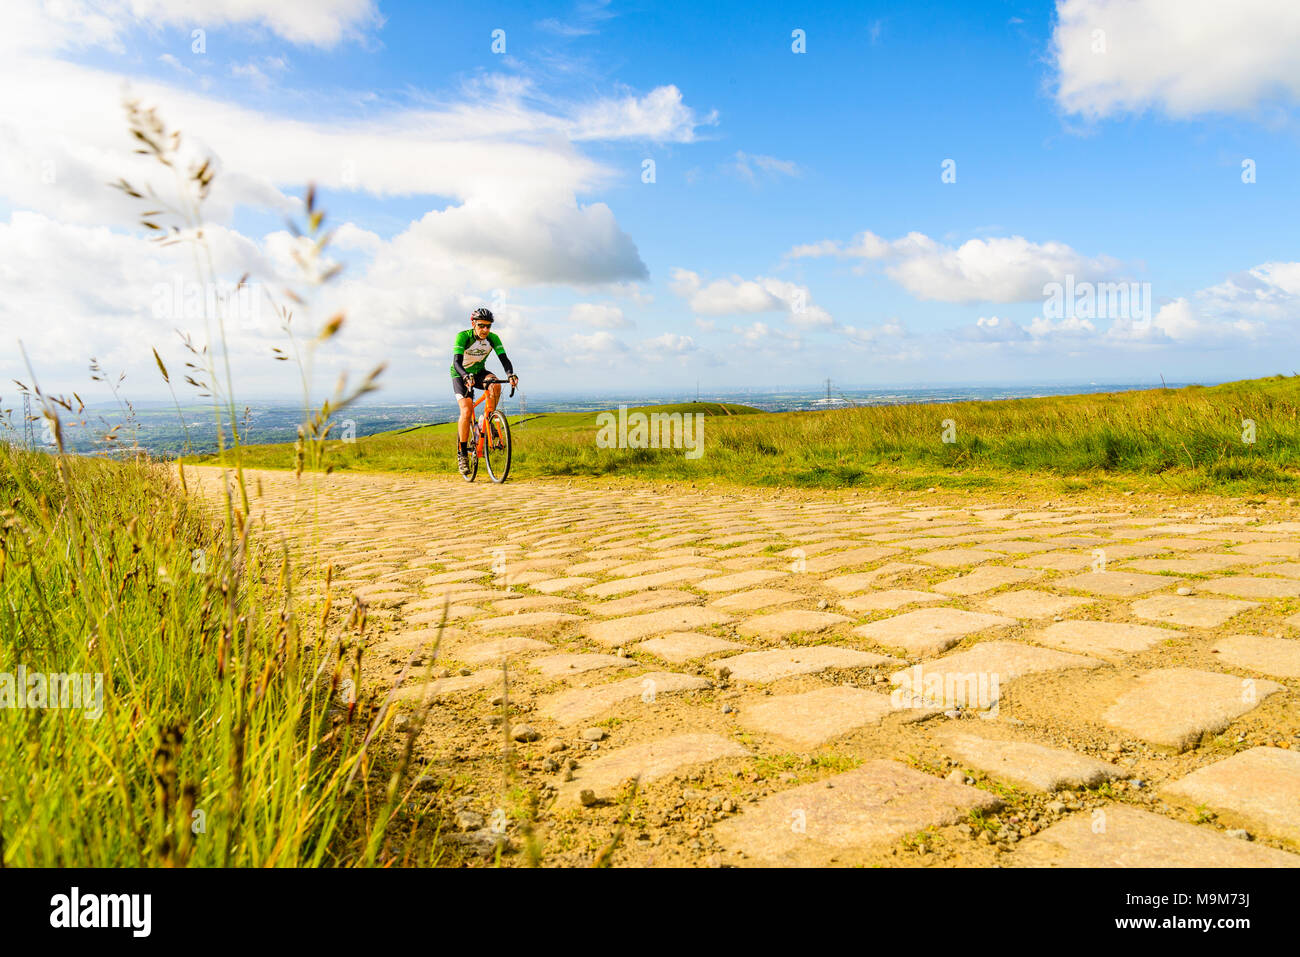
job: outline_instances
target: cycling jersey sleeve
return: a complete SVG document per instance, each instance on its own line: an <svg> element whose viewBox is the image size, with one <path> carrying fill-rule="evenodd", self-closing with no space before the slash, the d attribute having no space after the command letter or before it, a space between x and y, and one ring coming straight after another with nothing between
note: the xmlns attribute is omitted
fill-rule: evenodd
<svg viewBox="0 0 1300 957"><path fill-rule="evenodd" d="M458 334L453 347L452 366L452 373L462 378L468 374L463 364L463 357L466 345L468 344L470 333L463 331Z"/></svg>
<svg viewBox="0 0 1300 957"><path fill-rule="evenodd" d="M507 375L513 375L513 367L505 352L504 347L499 337L493 333L489 333L489 340Z"/></svg>

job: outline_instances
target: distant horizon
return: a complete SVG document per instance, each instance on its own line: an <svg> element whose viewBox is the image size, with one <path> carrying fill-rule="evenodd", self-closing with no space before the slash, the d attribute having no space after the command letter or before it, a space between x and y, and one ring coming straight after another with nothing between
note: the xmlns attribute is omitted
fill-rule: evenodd
<svg viewBox="0 0 1300 957"><path fill-rule="evenodd" d="M901 383L883 383L864 385L832 381L832 393L909 392L982 389L1003 389L1026 390L1042 387L1056 390L1072 388L1108 387L1140 389L1161 387L1161 381L1157 378L1149 381L1117 380L1088 380L960 381ZM694 388L562 390L552 389L529 391L521 381L521 392L540 401L553 402L568 398L617 400L620 396L651 397L694 396ZM775 394L796 396L825 394L825 380L816 384L738 388L699 388L700 397L737 397ZM386 392L383 388L353 403L361 406L408 405L454 405L452 398L432 389L426 394ZM235 404L240 407L251 404L302 405L302 395L236 395ZM124 399L139 407L158 405L175 409L172 395L164 393L136 396L124 394ZM1181 388L1193 385L1213 386L1238 379L1221 378L1180 381L1165 379L1164 387ZM177 394L181 409L211 409L212 399L188 400ZM99 410L119 407L115 399L85 401L85 408ZM5 408L17 396L15 392L9 395L0 392L0 402ZM326 397L322 390L312 397L317 404ZM1245 378L1269 378L1265 375Z"/></svg>

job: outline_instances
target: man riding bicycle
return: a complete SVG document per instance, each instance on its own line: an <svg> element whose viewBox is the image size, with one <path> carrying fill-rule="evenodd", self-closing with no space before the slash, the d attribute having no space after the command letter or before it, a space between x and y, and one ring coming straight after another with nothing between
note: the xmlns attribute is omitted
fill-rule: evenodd
<svg viewBox="0 0 1300 957"><path fill-rule="evenodd" d="M490 309L481 306L471 314L471 329L462 331L457 335L453 349L451 371L453 391L457 398L460 410L457 453L458 469L463 475L469 472L467 443L470 437L474 406L473 393L474 388L487 391L485 416L490 417L499 400L501 387L497 382L487 382L486 360L493 351L498 356L512 386L516 386L518 381L499 337L490 331L494 318Z"/></svg>

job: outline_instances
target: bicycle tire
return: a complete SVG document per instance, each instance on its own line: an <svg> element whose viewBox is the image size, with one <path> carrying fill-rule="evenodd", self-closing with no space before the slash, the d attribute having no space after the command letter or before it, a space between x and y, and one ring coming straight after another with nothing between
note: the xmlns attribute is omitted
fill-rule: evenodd
<svg viewBox="0 0 1300 957"><path fill-rule="evenodd" d="M512 457L512 446L508 420L500 410L494 410L488 422L489 433L485 445L485 456L488 473L494 482L503 483L508 476ZM496 452L494 462L493 443L491 439L494 435L500 438L503 447Z"/></svg>

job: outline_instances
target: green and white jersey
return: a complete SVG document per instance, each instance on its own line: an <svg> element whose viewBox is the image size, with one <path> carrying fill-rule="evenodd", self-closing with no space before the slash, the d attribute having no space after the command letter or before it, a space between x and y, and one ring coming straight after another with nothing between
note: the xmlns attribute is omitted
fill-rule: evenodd
<svg viewBox="0 0 1300 957"><path fill-rule="evenodd" d="M494 352L499 356L504 356L505 351L500 339L495 333L489 332L486 340L478 339L471 328L457 334L452 355L462 355L462 364L467 373L475 375L484 370L487 358ZM449 370L452 378L460 378L453 363Z"/></svg>

